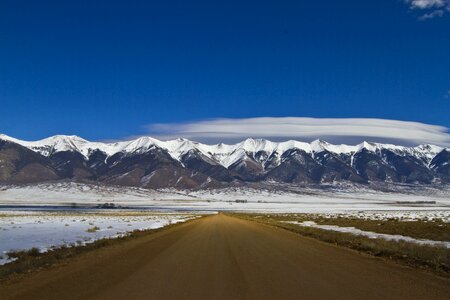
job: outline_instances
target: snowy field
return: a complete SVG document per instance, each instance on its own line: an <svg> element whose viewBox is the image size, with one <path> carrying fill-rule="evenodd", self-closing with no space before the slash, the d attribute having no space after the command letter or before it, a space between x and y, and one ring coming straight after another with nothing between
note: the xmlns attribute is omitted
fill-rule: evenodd
<svg viewBox="0 0 450 300"><path fill-rule="evenodd" d="M243 188L234 188L193 191L163 190L150 190L128 187L101 186L77 183L59 182L54 183L20 186L0 186L0 263L8 262L5 251L30 249L36 247L43 251L64 245L82 245L99 239L116 237L137 229L159 228L172 223L185 221L201 213L224 211L268 213L312 213L327 217L337 216L375 220L394 219L405 221L441 219L445 222L450 222L450 189L430 189L408 191L407 187L401 192L386 192L376 191L362 187L339 189L288 188L283 191L278 190ZM97 209L96 206L111 203L123 209Z"/></svg>
<svg viewBox="0 0 450 300"><path fill-rule="evenodd" d="M6 254L10 250L26 250L36 247L42 252L56 247L83 245L104 238L120 237L134 230L154 229L181 222L197 217L193 214L157 214L149 212L105 211L88 212L64 211L47 212L43 211L0 211L0 265L10 261Z"/></svg>
<svg viewBox="0 0 450 300"><path fill-rule="evenodd" d="M266 212L330 213L343 213L363 211L450 211L450 189L426 189L409 192L408 188L400 192L386 192L376 191L362 187L358 188L325 190L306 188L299 189L295 191L274 191L266 189L234 188L193 191L163 190L150 190L128 187L110 187L73 183L54 183L24 186L6 186L0 187L0 207L10 206L94 206L106 203L136 208L143 208L155 210L180 211L186 210L191 211L243 211Z"/></svg>

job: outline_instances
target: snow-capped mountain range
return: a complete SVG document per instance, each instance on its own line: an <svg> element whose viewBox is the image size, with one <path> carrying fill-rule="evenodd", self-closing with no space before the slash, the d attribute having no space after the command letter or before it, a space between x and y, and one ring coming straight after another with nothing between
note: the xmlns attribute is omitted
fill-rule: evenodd
<svg viewBox="0 0 450 300"><path fill-rule="evenodd" d="M183 138L167 141L162 141L149 137L141 137L134 140L109 143L91 142L77 136L58 135L36 141L22 141L0 133L0 139L16 143L47 157L59 152L69 151L81 153L87 160L93 152L98 151L104 152L109 157L119 153L124 153L131 155L144 152L154 147L165 149L174 159L181 161L182 156L190 151L198 151L226 168L245 157L247 153L257 153L261 151L275 155L278 159L286 151L292 149L299 149L311 154L327 151L338 155L345 154L354 154L364 149L373 152L379 152L383 150L388 150L401 155L412 155L428 163L445 148L433 145L425 144L414 147L407 147L388 144L371 143L365 142L354 146L342 144L338 145L330 144L322 140L318 140L308 143L292 140L278 143L263 139L255 139L249 138L239 143L230 145L224 144L209 145L191 141Z"/></svg>
<svg viewBox="0 0 450 300"><path fill-rule="evenodd" d="M162 141L149 137L141 137L134 140L109 143L91 142L76 136L57 135L38 141L24 141L0 134L0 182L31 182L60 179L89 180L118 184L147 187L203 187L250 182L261 182L265 181L302 184L341 181L368 183L375 181L419 183L448 183L450 178L449 149L429 144L410 147L364 142L357 145L334 145L318 139L310 143L291 140L278 143L263 139L247 139L234 145L224 144L208 145L184 139Z"/></svg>

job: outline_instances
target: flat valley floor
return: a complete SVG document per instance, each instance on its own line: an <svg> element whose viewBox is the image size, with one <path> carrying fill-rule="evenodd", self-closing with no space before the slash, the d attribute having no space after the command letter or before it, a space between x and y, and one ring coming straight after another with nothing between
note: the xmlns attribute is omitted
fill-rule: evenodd
<svg viewBox="0 0 450 300"><path fill-rule="evenodd" d="M92 251L71 259L60 265L24 276L19 280L8 282L0 286L0 299L450 299L450 281L419 270L398 265L392 262L372 257L295 234L288 231L224 215L217 214L172 227L137 239Z"/></svg>

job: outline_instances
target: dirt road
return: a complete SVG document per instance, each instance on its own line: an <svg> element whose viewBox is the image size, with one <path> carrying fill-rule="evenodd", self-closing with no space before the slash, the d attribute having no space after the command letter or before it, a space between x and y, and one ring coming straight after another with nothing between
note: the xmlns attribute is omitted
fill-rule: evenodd
<svg viewBox="0 0 450 300"><path fill-rule="evenodd" d="M0 287L0 299L449 299L450 293L449 281L424 272L404 267L379 259L373 258L317 241L283 230L218 214L194 221L128 242L90 252L68 261L65 265L35 273L17 282Z"/></svg>

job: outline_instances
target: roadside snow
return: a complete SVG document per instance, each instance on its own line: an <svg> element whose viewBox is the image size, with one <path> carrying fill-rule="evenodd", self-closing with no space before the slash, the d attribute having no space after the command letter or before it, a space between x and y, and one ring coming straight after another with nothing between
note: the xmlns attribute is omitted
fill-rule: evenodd
<svg viewBox="0 0 450 300"><path fill-rule="evenodd" d="M434 221L439 220L449 224L450 220L450 210L436 211L425 210L423 211L414 210L412 211L349 211L341 213L327 213L317 214L318 216L326 218L354 218L366 220L393 220L409 222L410 221Z"/></svg>
<svg viewBox="0 0 450 300"><path fill-rule="evenodd" d="M143 214L129 213L116 213L115 211L107 213L86 213L82 214L78 213L58 212L53 213L45 212L19 212L9 211L0 213L0 265L12 261L7 256L7 251L26 250L35 247L44 252L54 248L65 246L85 245L99 239L108 238L113 238L123 236L132 231L136 230L157 229L168 225L186 221L196 217L194 214L151 214L147 212Z"/></svg>
<svg viewBox="0 0 450 300"><path fill-rule="evenodd" d="M424 245L436 246L450 248L450 242L429 240L425 239L416 239L411 237L399 235L394 235L378 233L373 232L369 231L365 231L358 229L354 227L343 227L332 225L319 225L312 221L296 222L298 221L283 221L286 223L293 224L305 227L311 227L326 230L346 233L350 233L356 235L368 237L372 239L382 239L390 241L400 241Z"/></svg>

